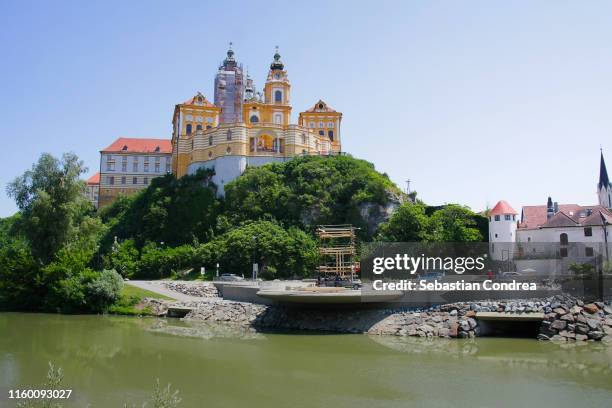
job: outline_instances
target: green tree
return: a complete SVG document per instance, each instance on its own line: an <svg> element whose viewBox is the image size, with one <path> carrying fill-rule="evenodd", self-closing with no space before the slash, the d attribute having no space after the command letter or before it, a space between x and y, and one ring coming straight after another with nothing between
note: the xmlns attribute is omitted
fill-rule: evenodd
<svg viewBox="0 0 612 408"><path fill-rule="evenodd" d="M429 225L430 221L425 212L425 206L420 203L413 204L409 202L402 205L395 211L388 221L380 226L377 239L381 241L392 242L416 242L426 240L428 236Z"/></svg>
<svg viewBox="0 0 612 408"><path fill-rule="evenodd" d="M12 310L37 310L41 308L46 291L41 270L41 265L32 257L30 249L26 242L22 240L14 240L11 242L0 245L0 308Z"/></svg>
<svg viewBox="0 0 612 408"><path fill-rule="evenodd" d="M596 270L595 266L593 264L585 263L582 264L573 262L569 265L568 269L573 272L576 276L583 277L593 277Z"/></svg>
<svg viewBox="0 0 612 408"><path fill-rule="evenodd" d="M97 272L88 267L89 262L92 256L91 252L78 248L68 249L64 248L58 252L54 261L43 268L43 280L48 289L45 308L49 310L57 310L65 313L92 312L96 313L105 311L111 304L118 300L123 283L121 276L116 271L107 271Z"/></svg>
<svg viewBox="0 0 612 408"><path fill-rule="evenodd" d="M134 276L139 278L158 279L172 276L184 269L189 269L195 267L194 260L195 248L190 245L183 245L176 247L162 247L150 241L142 248L140 261L138 265L138 271Z"/></svg>
<svg viewBox="0 0 612 408"><path fill-rule="evenodd" d="M349 223L361 228L360 233L363 238L370 238L380 222L384 221L386 214L385 208L393 201L399 203L402 193L389 179L387 175L378 173L371 163L348 156L326 157L305 156L296 158L284 163L276 163L249 169L240 177L225 186L226 197L226 213L235 223L258 220L275 220L286 226L296 226L310 231L318 224L340 224Z"/></svg>
<svg viewBox="0 0 612 408"><path fill-rule="evenodd" d="M293 227L286 229L270 221L253 221L233 229L198 248L196 256L200 264L212 271L219 262L222 272L250 275L252 268L252 263L258 263L261 278L288 278L294 276L308 277L314 270L318 260L318 255L316 243L309 235L297 228Z"/></svg>
<svg viewBox="0 0 612 408"><path fill-rule="evenodd" d="M137 274L139 269L139 262L140 254L135 245L134 240L128 239L119 243L119 242L114 243L111 250L104 258L104 264L107 269L113 269L119 272L123 277L130 278Z"/></svg>
<svg viewBox="0 0 612 408"><path fill-rule="evenodd" d="M81 160L73 153L65 153L60 160L45 152L30 169L9 184L7 191L8 195L14 199L21 212L19 228L28 239L33 255L44 263L50 262L54 256L66 243L75 238L79 225L92 209L84 195L85 183L79 178L86 170Z"/></svg>
<svg viewBox="0 0 612 408"><path fill-rule="evenodd" d="M164 243L169 246L178 246L196 241L203 242L213 237L217 218L223 206L216 196L215 188L210 182L211 170L202 170L197 173L177 179L172 175L154 178L148 188L131 197L118 200L112 205L101 210L101 218L109 227L102 242L107 252L114 243L115 237L120 240L133 239L137 248L141 248L148 242Z"/></svg>
<svg viewBox="0 0 612 408"><path fill-rule="evenodd" d="M431 215L430 220L428 238L430 241L443 242L476 242L483 240L483 235L477 227L477 223L475 220L475 214L467 207L454 204L449 204L437 210Z"/></svg>

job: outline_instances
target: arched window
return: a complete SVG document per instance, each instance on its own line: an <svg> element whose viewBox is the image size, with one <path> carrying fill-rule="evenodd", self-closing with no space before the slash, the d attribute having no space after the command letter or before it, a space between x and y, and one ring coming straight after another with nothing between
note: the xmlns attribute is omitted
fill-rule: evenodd
<svg viewBox="0 0 612 408"><path fill-rule="evenodd" d="M211 134L209 137L209 145L212 146L213 144L213 137Z"/></svg>
<svg viewBox="0 0 612 408"><path fill-rule="evenodd" d="M191 124L187 124L186 129L186 133L189 135L191 135L192 131L192 126Z"/></svg>
<svg viewBox="0 0 612 408"><path fill-rule="evenodd" d="M250 122L252 123L256 123L259 122L258 116L256 115L252 115L250 118Z"/></svg>
<svg viewBox="0 0 612 408"><path fill-rule="evenodd" d="M202 125L200 124L199 123L196 127L197 132L198 130L202 130Z"/></svg>
<svg viewBox="0 0 612 408"><path fill-rule="evenodd" d="M282 102L282 91L280 90L276 90L274 94L274 98L275 102Z"/></svg>
<svg viewBox="0 0 612 408"><path fill-rule="evenodd" d="M231 129L228 129L227 134L227 140L230 141L232 140L232 133Z"/></svg>
<svg viewBox="0 0 612 408"><path fill-rule="evenodd" d="M560 244L563 245L568 245L568 235L566 233L562 233L561 235L560 233Z"/></svg>
<svg viewBox="0 0 612 408"><path fill-rule="evenodd" d="M334 134L333 130L329 130L328 132L328 136L331 141L335 140L334 139Z"/></svg>
<svg viewBox="0 0 612 408"><path fill-rule="evenodd" d="M274 123L277 124L282 124L282 115L280 114L275 114L274 119Z"/></svg>

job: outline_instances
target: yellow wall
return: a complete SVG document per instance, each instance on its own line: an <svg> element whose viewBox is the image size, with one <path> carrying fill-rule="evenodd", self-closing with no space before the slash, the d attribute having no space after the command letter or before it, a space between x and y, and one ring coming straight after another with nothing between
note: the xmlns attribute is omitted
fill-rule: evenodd
<svg viewBox="0 0 612 408"><path fill-rule="evenodd" d="M341 113L337 112L301 112L299 118L299 124L313 131L319 136L321 131L324 133L320 136L329 138L329 130L333 131L333 140L332 145L334 151L340 151L341 142L340 139L340 133Z"/></svg>

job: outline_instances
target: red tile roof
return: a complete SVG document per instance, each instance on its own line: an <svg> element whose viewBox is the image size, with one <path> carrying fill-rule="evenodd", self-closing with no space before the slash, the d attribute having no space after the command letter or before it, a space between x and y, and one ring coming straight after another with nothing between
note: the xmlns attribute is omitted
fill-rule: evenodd
<svg viewBox="0 0 612 408"><path fill-rule="evenodd" d="M531 206L523 206L521 221L519 228L523 229L574 226L601 225L601 218L603 217L607 223L612 224L612 212L598 205L590 206L582 206L575 204L561 204L557 213L549 219L547 219L547 205Z"/></svg>
<svg viewBox="0 0 612 408"><path fill-rule="evenodd" d="M336 111L327 105L324 101L320 100L318 102L314 104L312 108L306 110L305 112L311 113L318 112L336 112ZM323 109L320 109L319 106L321 104L323 105Z"/></svg>
<svg viewBox="0 0 612 408"><path fill-rule="evenodd" d="M518 213L511 207L509 203L504 200L500 200L494 207L490 212L490 215L501 215L510 214L517 215Z"/></svg>
<svg viewBox="0 0 612 408"><path fill-rule="evenodd" d="M525 206L522 208L521 223L519 224L519 228L538 228L547 222L547 205L538 205L536 206ZM580 208L580 206L575 204L561 204L559 207L559 211L569 214L570 213L577 212Z"/></svg>
<svg viewBox="0 0 612 408"><path fill-rule="evenodd" d="M171 139L134 138L123 138L118 138L118 139L100 152L105 153L118 153L122 152L135 153L172 153Z"/></svg>
<svg viewBox="0 0 612 408"><path fill-rule="evenodd" d="M100 174L101 173L97 172L87 180L87 184L90 185L95 185L100 183Z"/></svg>

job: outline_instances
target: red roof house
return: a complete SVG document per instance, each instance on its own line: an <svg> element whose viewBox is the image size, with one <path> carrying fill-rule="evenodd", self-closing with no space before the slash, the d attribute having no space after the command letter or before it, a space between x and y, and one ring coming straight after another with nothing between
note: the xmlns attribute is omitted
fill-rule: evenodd
<svg viewBox="0 0 612 408"><path fill-rule="evenodd" d="M172 149L171 140L167 139L139 138L127 138L121 137L116 140L110 145L101 151L101 153L171 153Z"/></svg>

